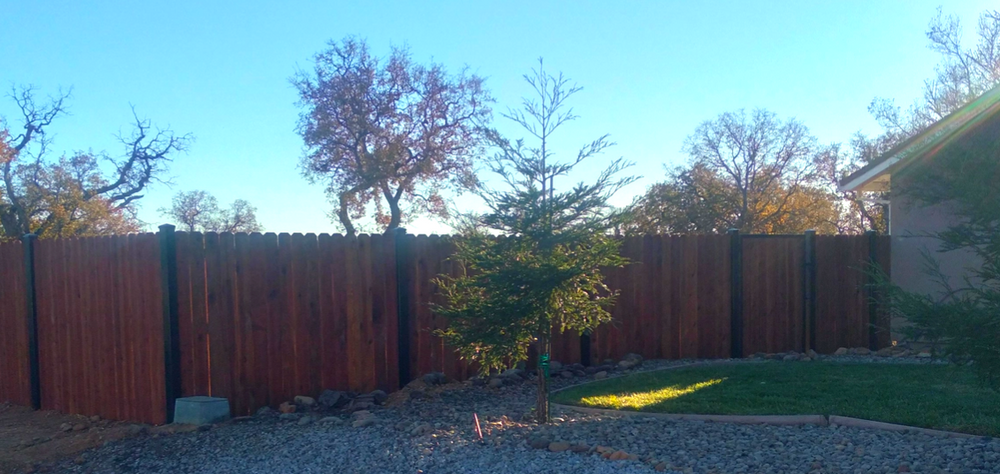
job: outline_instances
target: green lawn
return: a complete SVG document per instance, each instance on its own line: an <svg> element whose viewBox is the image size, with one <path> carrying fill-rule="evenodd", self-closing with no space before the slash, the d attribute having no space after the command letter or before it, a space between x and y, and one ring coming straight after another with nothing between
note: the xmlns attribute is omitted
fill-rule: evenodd
<svg viewBox="0 0 1000 474"><path fill-rule="evenodd" d="M767 362L756 364L723 364L635 374L583 385L554 394L552 400L558 403L592 407L654 412L677 413L755 415L832 414L916 426L1000 437L1000 394L982 386L967 368L941 365L879 364L860 364L809 362Z"/></svg>

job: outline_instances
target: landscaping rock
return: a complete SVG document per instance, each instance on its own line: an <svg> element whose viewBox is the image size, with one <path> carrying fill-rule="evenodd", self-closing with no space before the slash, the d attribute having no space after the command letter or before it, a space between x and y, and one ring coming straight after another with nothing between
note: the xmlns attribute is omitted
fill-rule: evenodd
<svg viewBox="0 0 1000 474"><path fill-rule="evenodd" d="M147 433L149 428L145 425L139 424L130 424L126 429L129 436L138 436Z"/></svg>
<svg viewBox="0 0 1000 474"><path fill-rule="evenodd" d="M298 425L303 426L312 423L313 419L309 416L302 416L298 421Z"/></svg>
<svg viewBox="0 0 1000 474"><path fill-rule="evenodd" d="M295 405L300 406L307 407L312 407L316 405L316 400L313 398L308 396L298 395L300 396L295 396L293 400Z"/></svg>
<svg viewBox="0 0 1000 474"><path fill-rule="evenodd" d="M348 406L348 411L356 412L363 410L368 410L372 408L376 405L374 398L368 395L360 396L353 399Z"/></svg>
<svg viewBox="0 0 1000 474"><path fill-rule="evenodd" d="M847 355L849 351L848 350L847 348L842 347L837 349L834 353L834 355L838 356Z"/></svg>
<svg viewBox="0 0 1000 474"><path fill-rule="evenodd" d="M324 390L319 397L317 401L320 407L327 410L337 408L347 404L348 400L343 391Z"/></svg>
<svg viewBox="0 0 1000 474"><path fill-rule="evenodd" d="M594 379L598 380L605 379L606 379L608 375L608 371L601 371L594 374Z"/></svg>
<svg viewBox="0 0 1000 474"><path fill-rule="evenodd" d="M77 432L86 430L87 428L88 427L84 424L80 423L79 424L75 424L72 428L72 430Z"/></svg>
<svg viewBox="0 0 1000 474"><path fill-rule="evenodd" d="M274 415L276 411L267 406L260 407L255 413L256 416L267 416Z"/></svg>
<svg viewBox="0 0 1000 474"><path fill-rule="evenodd" d="M570 450L575 453L584 453L589 452L591 448L589 445L583 444L575 444L569 447Z"/></svg>
<svg viewBox="0 0 1000 474"><path fill-rule="evenodd" d="M502 387L504 384L504 380L498 377L494 377L489 380L488 385L491 388L498 388Z"/></svg>
<svg viewBox="0 0 1000 474"><path fill-rule="evenodd" d="M916 357L921 358L929 358L933 357L933 356L930 350L926 349L917 353Z"/></svg>
<svg viewBox="0 0 1000 474"><path fill-rule="evenodd" d="M563 367L563 364L558 361L552 360L549 363L549 367L550 373L554 373L562 371Z"/></svg>
<svg viewBox="0 0 1000 474"><path fill-rule="evenodd" d="M819 354L814 350L810 349L804 354L808 357L812 359L816 359L819 358Z"/></svg>
<svg viewBox="0 0 1000 474"><path fill-rule="evenodd" d="M283 414L295 413L297 409L296 405L292 403L287 402L283 402L279 407L279 412Z"/></svg>
<svg viewBox="0 0 1000 474"><path fill-rule="evenodd" d="M298 420L300 415L299 415L295 413L281 413L283 414L279 415L279 419L285 421L293 421Z"/></svg>
<svg viewBox="0 0 1000 474"><path fill-rule="evenodd" d="M869 355L871 352L871 350L867 348L863 347L857 347L852 349L851 350L851 354L858 355Z"/></svg>
<svg viewBox="0 0 1000 474"><path fill-rule="evenodd" d="M618 363L618 368L622 370L628 370L634 368L636 365L636 363L631 361L625 360L623 360Z"/></svg>
<svg viewBox="0 0 1000 474"><path fill-rule="evenodd" d="M73 425L69 423L62 423L60 426L60 431L64 432L68 432L73 430Z"/></svg>
<svg viewBox="0 0 1000 474"><path fill-rule="evenodd" d="M356 420L352 422L352 428L361 428L371 426L377 423L376 417L368 417Z"/></svg>
<svg viewBox="0 0 1000 474"><path fill-rule="evenodd" d="M570 448L570 444L566 442L558 441L560 442L551 442L548 446L548 450L552 452L560 452L568 450Z"/></svg>
<svg viewBox="0 0 1000 474"><path fill-rule="evenodd" d="M528 443L531 448L536 449L547 449L550 443L549 439L543 438L537 438L535 439L531 439Z"/></svg>
<svg viewBox="0 0 1000 474"><path fill-rule="evenodd" d="M411 436L415 437L422 436L429 434L433 431L433 426L428 423L420 423L413 427L410 431Z"/></svg>
<svg viewBox="0 0 1000 474"><path fill-rule="evenodd" d="M438 385L442 385L447 383L447 379L443 372L432 372L426 374L422 376L422 380L429 386Z"/></svg>
<svg viewBox="0 0 1000 474"><path fill-rule="evenodd" d="M788 354L784 356L782 360L785 361L798 361L801 357L797 354Z"/></svg>
<svg viewBox="0 0 1000 474"><path fill-rule="evenodd" d="M372 398L375 404L381 405L388 399L388 395L385 391L381 390L374 390L367 395Z"/></svg>
<svg viewBox="0 0 1000 474"><path fill-rule="evenodd" d="M644 360L642 356L636 353L629 353L624 356L622 360L628 361L632 362L634 366L640 365Z"/></svg>
<svg viewBox="0 0 1000 474"><path fill-rule="evenodd" d="M333 416L329 416L320 419L316 422L319 424L326 424L337 425L341 424L345 421L339 417Z"/></svg>
<svg viewBox="0 0 1000 474"><path fill-rule="evenodd" d="M498 376L504 379L514 381L518 381L522 379L525 375L524 370L515 368L511 368L503 372Z"/></svg>

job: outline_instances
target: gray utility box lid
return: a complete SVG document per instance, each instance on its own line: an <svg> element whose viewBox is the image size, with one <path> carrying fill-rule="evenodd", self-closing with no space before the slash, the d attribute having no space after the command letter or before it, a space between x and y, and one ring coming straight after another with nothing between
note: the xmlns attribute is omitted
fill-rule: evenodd
<svg viewBox="0 0 1000 474"><path fill-rule="evenodd" d="M218 423L230 419L230 408L228 399L224 398L203 396L176 398L173 423L180 424L188 424L201 425Z"/></svg>

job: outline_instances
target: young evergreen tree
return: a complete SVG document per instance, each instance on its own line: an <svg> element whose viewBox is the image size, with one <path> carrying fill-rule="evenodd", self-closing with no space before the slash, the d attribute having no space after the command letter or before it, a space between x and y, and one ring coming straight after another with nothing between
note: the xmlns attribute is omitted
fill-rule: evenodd
<svg viewBox="0 0 1000 474"><path fill-rule="evenodd" d="M511 142L494 131L488 133L489 140L499 151L489 162L489 167L507 185L505 191L480 187L479 194L485 201L489 211L469 220L457 241L456 259L464 265L467 274L456 278L442 276L438 282L446 301L434 309L451 321L448 329L438 332L467 359L478 362L483 374L525 361L531 344L536 344L539 353L537 415L538 421L545 424L549 419L547 382L551 332L587 332L612 319L608 311L617 294L603 283L601 268L624 266L628 261L619 255L619 244L608 232L623 221L625 210L613 208L607 201L616 191L638 178L617 176L632 164L620 158L612 161L593 183L580 183L564 191L555 191L556 178L565 178L580 162L599 155L613 145L607 134L582 147L573 159L563 162L556 161L550 138L562 125L577 118L565 101L581 90L562 75L554 76L545 72L541 59L538 68L523 77L537 95L523 100L521 109L511 109L503 116L520 125L532 138L533 146L521 139Z"/></svg>
<svg viewBox="0 0 1000 474"><path fill-rule="evenodd" d="M939 290L932 294L905 291L891 283L886 285L891 309L895 316L907 319L912 324L904 330L910 339L936 342L943 353L958 362L972 362L983 382L1000 391L1000 184L1000 120L992 117L938 151L937 155L892 176L894 185L901 180L909 183L900 193L918 205L935 206L949 213L953 221L947 228L933 234L939 241L938 253L959 252L968 263L962 276L944 271L934 253L926 253L926 273L938 284ZM997 91L979 100L997 100Z"/></svg>

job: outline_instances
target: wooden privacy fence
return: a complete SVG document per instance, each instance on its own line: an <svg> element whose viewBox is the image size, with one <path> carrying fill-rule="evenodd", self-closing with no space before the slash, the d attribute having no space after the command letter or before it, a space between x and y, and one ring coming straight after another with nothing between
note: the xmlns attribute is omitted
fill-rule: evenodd
<svg viewBox="0 0 1000 474"><path fill-rule="evenodd" d="M273 406L300 394L315 394L326 388L357 391L394 390L420 374L439 370L455 380L469 377L475 370L431 332L448 324L430 310L429 302L440 302L433 279L441 274L460 275L461 267L448 258L454 251L454 240L444 236L384 235L245 234L176 232L164 225L157 234L0 243L0 400L81 414L158 423L171 420L173 400L178 396L209 395L229 398L234 415L248 414L262 406ZM731 231L728 235L640 236L623 238L621 253L636 263L605 271L608 284L622 293L612 313L615 321L588 335L554 334L552 359L589 364L635 352L647 358L724 358L790 350L829 353L840 347L868 346L874 350L889 344L885 318L872 295L865 270L871 262L889 268L888 236L744 235Z"/></svg>

